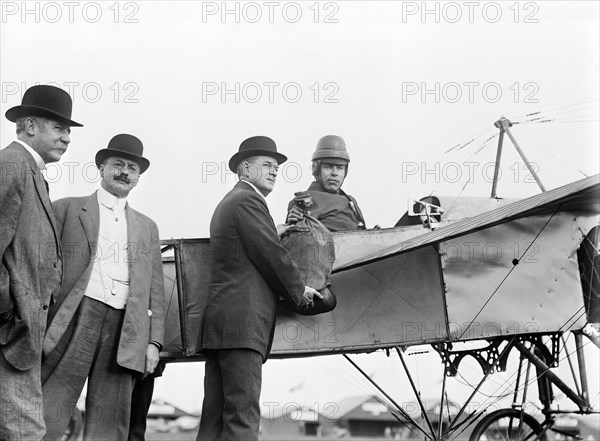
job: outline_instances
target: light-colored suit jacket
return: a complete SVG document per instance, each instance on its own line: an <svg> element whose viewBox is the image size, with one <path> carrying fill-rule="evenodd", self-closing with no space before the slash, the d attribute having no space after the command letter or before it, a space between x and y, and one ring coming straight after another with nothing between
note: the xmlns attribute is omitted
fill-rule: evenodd
<svg viewBox="0 0 600 441"><path fill-rule="evenodd" d="M164 300L162 263L158 229L156 225L151 219L126 205L126 211L128 240L126 257L129 267L129 292L116 360L120 366L143 373L145 368L145 360L147 345L152 341L162 345L164 336ZM64 251L64 271L62 289L48 315L48 325L43 347L46 356L55 348L70 324L79 305L89 282L96 253L99 231L99 208L96 193L86 197L65 198L55 201L53 206Z"/></svg>
<svg viewBox="0 0 600 441"><path fill-rule="evenodd" d="M8 362L18 370L28 370L41 360L42 343L49 304L58 293L61 281L61 255L56 224L45 183L38 166L29 152L20 143L14 142L0 152L0 349Z"/></svg>

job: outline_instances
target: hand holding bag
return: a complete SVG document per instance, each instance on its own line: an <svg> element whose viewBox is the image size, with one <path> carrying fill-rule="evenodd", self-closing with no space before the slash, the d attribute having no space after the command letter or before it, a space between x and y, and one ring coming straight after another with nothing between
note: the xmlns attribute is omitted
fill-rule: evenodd
<svg viewBox="0 0 600 441"><path fill-rule="evenodd" d="M304 218L288 229L281 239L282 245L290 252L292 259L296 262L304 280L304 284L317 290L323 295L323 299L315 297L313 307L297 313L303 315L314 315L331 311L335 308L337 300L330 288L330 277L335 257L335 248L332 234L322 223L312 216L305 214Z"/></svg>

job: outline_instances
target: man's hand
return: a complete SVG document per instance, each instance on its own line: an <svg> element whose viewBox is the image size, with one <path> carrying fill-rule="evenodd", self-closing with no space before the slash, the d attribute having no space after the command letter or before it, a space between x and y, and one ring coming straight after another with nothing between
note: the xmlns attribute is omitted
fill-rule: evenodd
<svg viewBox="0 0 600 441"><path fill-rule="evenodd" d="M305 299L308 303L311 308L314 306L314 297L319 297L317 298L323 299L323 297L321 293L314 289L308 286L305 286L304 297Z"/></svg>
<svg viewBox="0 0 600 441"><path fill-rule="evenodd" d="M279 237L283 236L291 226L292 225L284 224L277 224L276 227L277 233Z"/></svg>
<svg viewBox="0 0 600 441"><path fill-rule="evenodd" d="M145 369L144 378L148 375L154 373L155 370L159 361L159 349L155 344L149 343L147 348L146 357L146 365Z"/></svg>
<svg viewBox="0 0 600 441"><path fill-rule="evenodd" d="M298 206L294 205L290 210L287 217L286 222L288 224L294 224L303 219L304 218L304 214L302 210Z"/></svg>

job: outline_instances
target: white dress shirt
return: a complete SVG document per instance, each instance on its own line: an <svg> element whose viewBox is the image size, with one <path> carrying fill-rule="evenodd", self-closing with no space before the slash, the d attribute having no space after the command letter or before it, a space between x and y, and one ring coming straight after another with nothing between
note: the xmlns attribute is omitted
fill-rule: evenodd
<svg viewBox="0 0 600 441"><path fill-rule="evenodd" d="M100 187L97 193L100 217L98 242L90 280L85 292L86 296L102 302L116 309L124 309L127 302L129 282L128 248L127 223L125 213L126 199L120 199L107 192L104 188Z"/></svg>
<svg viewBox="0 0 600 441"><path fill-rule="evenodd" d="M40 155L30 146L24 142L20 140L17 139L16 142L17 142L23 146L33 157L40 170L41 171L46 169L46 167L45 163Z"/></svg>
<svg viewBox="0 0 600 441"><path fill-rule="evenodd" d="M242 181L250 185L266 202L266 198L258 188L253 184L247 180L245 179L239 179Z"/></svg>

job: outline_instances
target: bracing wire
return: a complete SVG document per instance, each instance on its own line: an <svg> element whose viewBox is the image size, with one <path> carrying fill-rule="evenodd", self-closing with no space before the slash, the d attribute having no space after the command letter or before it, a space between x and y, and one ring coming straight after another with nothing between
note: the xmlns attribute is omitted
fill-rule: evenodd
<svg viewBox="0 0 600 441"><path fill-rule="evenodd" d="M411 175L408 179L401 174L398 178L386 185L385 189L379 188L375 189L372 193L366 196L365 200L371 202L364 205L367 207L383 204L385 200L396 196L396 192L390 190L391 188L403 184L403 193L407 194L411 194L413 188L422 187L423 183L420 178L422 173ZM446 149L442 153L421 162L422 164L426 164L441 160L445 156L452 152L456 153L463 150L467 146L472 144L480 137L484 135L491 130L495 129L493 125L488 125L471 136L466 140ZM383 208L388 209L387 205Z"/></svg>
<svg viewBox="0 0 600 441"><path fill-rule="evenodd" d="M487 395L488 397L478 408L478 409L489 402L489 398L504 398L513 394L512 390L514 385L517 380L512 378L515 377L517 373L515 371L511 376L494 391L489 395ZM570 352L569 352L566 347L564 349L565 355L557 361L560 363L565 360L569 357L576 353L576 349ZM537 381L538 376L534 376L528 382L519 387L519 391L522 391L526 388ZM504 390L509 392L507 392L499 395L495 395L498 390L503 387L504 385ZM582 348L583 348L592 343L588 341L583 344ZM466 381L466 385L474 389L474 386L465 380ZM486 394L480 393L481 395L486 396ZM542 371L540 375L544 373L546 371ZM548 369L552 369L549 366ZM464 379L464 377L460 376Z"/></svg>
<svg viewBox="0 0 600 441"><path fill-rule="evenodd" d="M467 178L460 191L456 196L449 207L445 210L448 212L452 211L452 210L467 187L472 181L470 180L471 176L467 176ZM475 151L472 155L467 158L468 161L475 156L487 146L487 144L498 136L498 133L495 133L494 135L485 140L479 149Z"/></svg>
<svg viewBox="0 0 600 441"><path fill-rule="evenodd" d="M600 120L580 120L578 121L545 121L547 122L551 122L557 124L561 124L578 123L583 123L596 122L600 122Z"/></svg>
<svg viewBox="0 0 600 441"><path fill-rule="evenodd" d="M368 392L365 394L372 397L382 404L401 422L415 435L419 438L421 434L414 429L411 424L407 421L402 421L398 416L399 411L386 397L382 395L381 391L377 390L377 388L370 383L367 383L371 386L375 393L371 392Z"/></svg>
<svg viewBox="0 0 600 441"><path fill-rule="evenodd" d="M553 115L544 114L543 116L539 116L520 121L514 121L513 124L529 124L548 123L571 122L595 122L598 115L597 113L590 113L587 108L577 109L563 112ZM574 112L584 112L582 113L566 116L560 116Z"/></svg>
<svg viewBox="0 0 600 441"><path fill-rule="evenodd" d="M485 302L465 329L458 339L460 340L480 314L487 305L492 299L516 267L516 263L508 272ZM556 213L556 210L549 218L545 223L529 245L526 248L517 261L521 261L528 251L531 246L535 243L537 239L544 230L549 223L553 218Z"/></svg>
<svg viewBox="0 0 600 441"><path fill-rule="evenodd" d="M596 107L599 100L595 99L572 104L528 113L512 120L514 124L566 123L598 122L597 116L589 114L571 115L578 112L586 112ZM391 198L397 197L397 192L391 190L402 183L402 193L408 195L412 194L416 188L423 188L423 172L408 177L402 176L386 185L386 188L376 188L373 193L367 195L365 199L369 203L365 204L367 208L381 205ZM465 140L443 150L440 154L421 163L427 163L438 161L446 155L450 154L454 155L468 150L477 144L477 140L491 129L495 129L494 125L486 127L465 139ZM490 137L476 150L475 155L480 152L492 138ZM543 150L575 170L575 168L545 149ZM386 204L378 213L389 208ZM432 192L435 192L441 184L436 186ZM580 169L576 171L586 176ZM461 194L463 193L466 187L462 187ZM567 114L567 118L561 117Z"/></svg>
<svg viewBox="0 0 600 441"><path fill-rule="evenodd" d="M473 158L487 146L489 142L498 136L497 131L496 133L484 140L482 144L473 152L473 151L463 160L463 164L465 164ZM459 193L456 197L455 201L460 197L466 188L472 181L470 180L471 176L467 175L467 178L464 184ZM445 183L441 182L430 191L429 195L435 194L435 192ZM452 209L452 207L448 207L448 211Z"/></svg>
<svg viewBox="0 0 600 441"><path fill-rule="evenodd" d="M543 113L544 114L551 114L556 111L568 108L575 107L587 104L591 105L590 103L598 102L600 100L596 99L593 99L595 100L590 100L578 103L573 104L550 109L533 112L523 115L516 117L515 120L519 120L519 119L531 116L535 116Z"/></svg>
<svg viewBox="0 0 600 441"><path fill-rule="evenodd" d="M489 142L497 136L497 132L487 138L480 144L472 142L486 135L490 130L494 130L493 125L482 131L476 136L468 141L458 145L449 150L454 150L451 155L457 163L461 161L464 163L480 152ZM421 170L420 172L411 176L406 180L406 184L402 189L402 193L406 195L411 195L425 184L424 179L430 172ZM375 204L379 205L389 198L397 198L398 194L392 191L382 192ZM446 182L439 182L431 191L423 189L420 196L431 194L439 189ZM390 205L386 205L376 212L377 213L388 209ZM405 180L404 175L401 178L393 182L392 185ZM464 190L469 183L469 175L462 191ZM444 163L449 163L450 157L448 155ZM424 161L420 164L430 164L432 161ZM432 171L438 175L435 179L439 178L439 172ZM475 153L471 152L479 146ZM445 155L442 154L437 157L440 158ZM464 150L462 149L468 145L469 147Z"/></svg>
<svg viewBox="0 0 600 441"><path fill-rule="evenodd" d="M581 174L585 177L589 177L588 175L583 172L557 156L553 153L538 143L531 139L521 133L519 133L519 137L521 137L527 140L531 143L537 146L542 149L542 150L573 170Z"/></svg>
<svg viewBox="0 0 600 441"><path fill-rule="evenodd" d="M585 314L585 305L583 305L568 318L558 330L559 332L571 327L572 325L568 323L575 323L582 318Z"/></svg>

